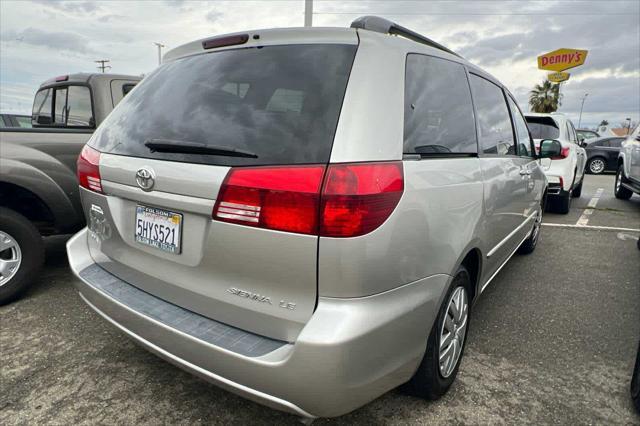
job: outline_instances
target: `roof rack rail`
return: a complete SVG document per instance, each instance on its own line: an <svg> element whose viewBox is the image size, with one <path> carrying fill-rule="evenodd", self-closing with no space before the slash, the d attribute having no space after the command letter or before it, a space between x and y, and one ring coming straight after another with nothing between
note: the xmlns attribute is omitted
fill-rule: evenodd
<svg viewBox="0 0 640 426"><path fill-rule="evenodd" d="M409 29L399 25L387 19L376 16L363 16L356 19L351 23L350 27L355 28L368 30L386 34L401 36L410 40L430 46L462 58L460 55L440 44L424 36Z"/></svg>

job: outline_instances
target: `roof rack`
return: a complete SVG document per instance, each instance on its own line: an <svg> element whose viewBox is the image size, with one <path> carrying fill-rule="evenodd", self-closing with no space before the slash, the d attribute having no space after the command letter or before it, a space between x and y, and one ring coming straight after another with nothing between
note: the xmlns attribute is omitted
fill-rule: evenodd
<svg viewBox="0 0 640 426"><path fill-rule="evenodd" d="M430 46L462 58L460 55L440 44L424 36L409 29L399 25L389 20L376 16L363 16L354 20L349 27L353 28L362 29L387 34L401 36L410 40Z"/></svg>

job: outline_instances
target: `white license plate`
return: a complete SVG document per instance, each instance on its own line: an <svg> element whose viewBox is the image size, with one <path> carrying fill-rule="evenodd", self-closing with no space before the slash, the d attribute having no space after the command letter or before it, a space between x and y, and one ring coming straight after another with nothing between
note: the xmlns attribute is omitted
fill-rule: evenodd
<svg viewBox="0 0 640 426"><path fill-rule="evenodd" d="M181 240L182 214L157 208L138 205L136 209L135 228L135 240L139 243L160 249L167 252L177 254L181 253Z"/></svg>

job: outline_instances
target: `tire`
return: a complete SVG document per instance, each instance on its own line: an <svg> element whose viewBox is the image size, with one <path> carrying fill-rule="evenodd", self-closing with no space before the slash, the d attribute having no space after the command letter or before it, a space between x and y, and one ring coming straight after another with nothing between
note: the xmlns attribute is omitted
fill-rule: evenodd
<svg viewBox="0 0 640 426"><path fill-rule="evenodd" d="M604 172L606 168L606 159L605 159L601 157L594 157L589 160L586 168L589 173L595 175L604 173Z"/></svg>
<svg viewBox="0 0 640 426"><path fill-rule="evenodd" d="M37 229L28 219L12 210L0 207L0 243L10 247L0 252L0 306L16 299L33 281L41 269L44 259L44 246L43 241ZM15 266L18 258L17 270L9 270L7 261L11 259Z"/></svg>
<svg viewBox="0 0 640 426"><path fill-rule="evenodd" d="M636 410L640 415L640 345L639 343L638 352L636 358L635 366L630 387L631 395Z"/></svg>
<svg viewBox="0 0 640 426"><path fill-rule="evenodd" d="M534 226L531 232L526 240L522 243L518 249L518 254L528 254L532 253L535 249L537 245L539 238L545 203L542 201L538 215L535 219Z"/></svg>
<svg viewBox="0 0 640 426"><path fill-rule="evenodd" d="M623 164L620 164L617 169L614 190L615 197L619 199L627 200L632 197L633 192L620 184L627 181L624 175L624 168Z"/></svg>
<svg viewBox="0 0 640 426"><path fill-rule="evenodd" d="M570 210L572 195L572 191L564 193L557 197L555 201L556 212L562 214L567 214Z"/></svg>
<svg viewBox="0 0 640 426"><path fill-rule="evenodd" d="M584 176L583 177L579 184L573 189L572 193L572 197L574 198L578 198L581 196L582 188L583 188Z"/></svg>
<svg viewBox="0 0 640 426"><path fill-rule="evenodd" d="M430 332L425 353L417 372L403 388L410 394L430 400L437 400L446 393L455 380L463 354L469 327L470 311L469 290L471 283L469 274L465 266L460 266L452 281ZM453 332L454 337L451 341L452 351L457 351L457 359L453 359L441 369L440 362L440 343L445 331L445 317L449 318L447 324L457 324L455 320L451 320L452 315L449 308L454 296L459 296L461 291L465 300L459 306L463 306L459 324L461 325L457 332ZM461 301L456 297L457 301Z"/></svg>

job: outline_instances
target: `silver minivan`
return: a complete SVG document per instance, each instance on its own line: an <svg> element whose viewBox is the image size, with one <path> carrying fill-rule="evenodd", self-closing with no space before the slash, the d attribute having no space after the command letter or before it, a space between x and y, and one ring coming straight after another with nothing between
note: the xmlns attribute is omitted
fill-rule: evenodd
<svg viewBox="0 0 640 426"><path fill-rule="evenodd" d="M305 28L259 30L194 41L166 53L163 64L132 90L94 134L77 161L82 199L88 226L68 242L67 249L79 294L96 312L152 352L186 370L249 399L308 418L340 416L399 386L428 399L440 398L452 384L460 364L473 303L515 251L533 252L538 238L547 187L523 116L511 94L494 78L434 41L377 16L356 19L350 28ZM553 156L560 150L553 141L543 142L542 156Z"/></svg>

